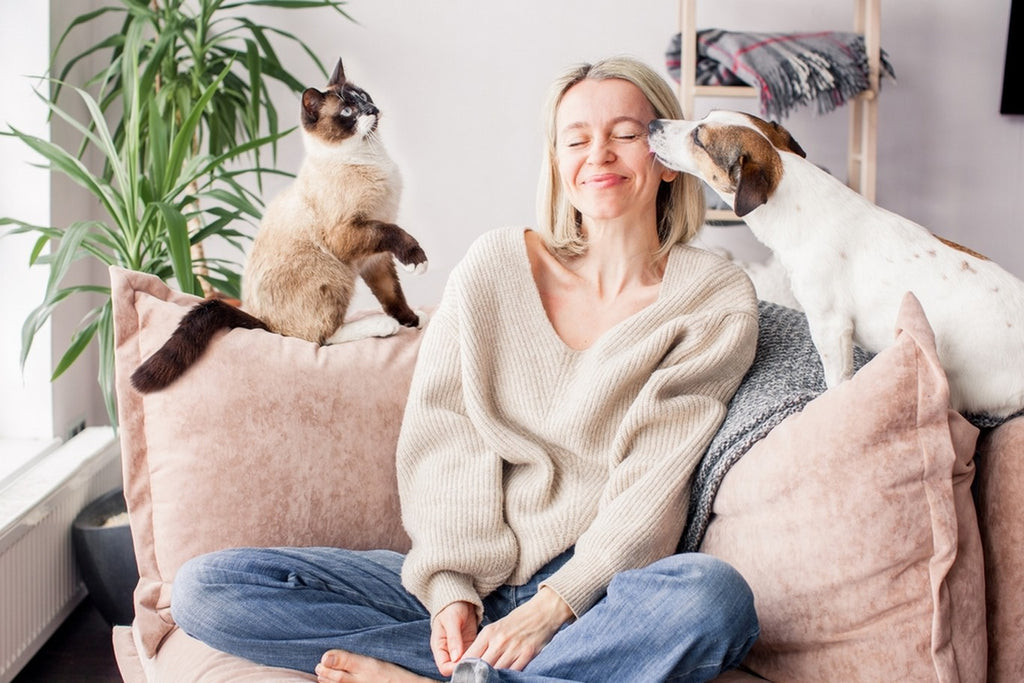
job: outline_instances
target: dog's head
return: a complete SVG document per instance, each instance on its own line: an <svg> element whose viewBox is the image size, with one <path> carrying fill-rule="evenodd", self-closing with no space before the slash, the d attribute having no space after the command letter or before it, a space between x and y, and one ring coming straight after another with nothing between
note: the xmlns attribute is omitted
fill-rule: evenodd
<svg viewBox="0 0 1024 683"><path fill-rule="evenodd" d="M781 151L806 156L801 147L783 127L744 113L718 110L710 113L701 121L654 120L649 127L649 143L652 150L666 167L692 174L702 179L721 195L733 197L733 209L738 216L743 216L766 202L774 191L782 175Z"/></svg>

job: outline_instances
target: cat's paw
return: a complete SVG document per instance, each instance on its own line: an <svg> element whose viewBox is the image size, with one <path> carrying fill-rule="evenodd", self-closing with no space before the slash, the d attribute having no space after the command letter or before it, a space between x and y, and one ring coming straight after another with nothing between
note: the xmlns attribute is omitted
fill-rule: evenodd
<svg viewBox="0 0 1024 683"><path fill-rule="evenodd" d="M397 333L403 327L398 321L388 315L381 314L377 315L371 315L342 325L324 343L328 345L349 342L372 337L388 337Z"/></svg>
<svg viewBox="0 0 1024 683"><path fill-rule="evenodd" d="M397 264L401 266L404 271L418 275L421 275L427 272L428 266L428 261L425 259L417 263L407 263L402 261L397 258L394 259Z"/></svg>
<svg viewBox="0 0 1024 683"><path fill-rule="evenodd" d="M416 240L410 236L406 235L406 238L402 244L392 252L395 259L405 270L419 274L426 272L427 262L427 258L425 252Z"/></svg>
<svg viewBox="0 0 1024 683"><path fill-rule="evenodd" d="M415 328L422 330L428 321L429 315L426 311L419 310L414 311L418 318L418 323Z"/></svg>

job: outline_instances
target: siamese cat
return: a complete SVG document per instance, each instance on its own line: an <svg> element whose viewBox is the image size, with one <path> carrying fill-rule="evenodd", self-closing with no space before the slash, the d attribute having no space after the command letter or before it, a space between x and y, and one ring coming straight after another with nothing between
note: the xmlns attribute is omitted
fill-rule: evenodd
<svg viewBox="0 0 1024 683"><path fill-rule="evenodd" d="M136 370L130 381L142 393L167 387L198 359L214 335L224 328L263 329L324 344L395 334L401 326L420 327L423 319L407 305L396 271L395 259L410 271L424 272L428 259L417 241L395 223L401 187L400 174L376 135L380 113L367 92L347 80L340 59L324 91L308 88L301 97L301 123L306 155L295 180L268 204L243 273L242 310L220 300L205 300L187 313L168 341ZM343 324L357 276L361 276L386 313Z"/></svg>

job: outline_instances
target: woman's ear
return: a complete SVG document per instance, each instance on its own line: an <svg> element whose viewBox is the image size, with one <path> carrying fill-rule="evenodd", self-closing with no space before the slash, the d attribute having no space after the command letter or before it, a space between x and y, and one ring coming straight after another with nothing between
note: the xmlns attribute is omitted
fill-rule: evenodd
<svg viewBox="0 0 1024 683"><path fill-rule="evenodd" d="M661 180L664 182L672 182L679 176L679 172L677 171L662 167L663 169L661 176Z"/></svg>

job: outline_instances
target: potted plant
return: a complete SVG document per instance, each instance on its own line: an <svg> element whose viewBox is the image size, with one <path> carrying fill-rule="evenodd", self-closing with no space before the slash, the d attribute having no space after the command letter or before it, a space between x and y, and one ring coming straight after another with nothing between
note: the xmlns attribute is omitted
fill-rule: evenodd
<svg viewBox="0 0 1024 683"><path fill-rule="evenodd" d="M82 320L54 370L53 379L61 375L96 338L100 356L99 381L111 424L117 425L113 381L113 336L109 286L64 284L70 263L83 258L175 279L180 290L197 294L214 290L235 298L240 294L240 266L231 260L206 258L201 245L211 238L225 239L241 252L250 237L238 223L258 221L262 207L258 195L245 184L244 175L278 172L262 166L260 153L291 131L282 130L266 82L273 79L298 92L304 86L279 60L273 44L276 39L302 44L294 35L252 21L241 12L248 7L271 7L283 9L330 8L348 20L340 0L118 0L74 18L57 44L51 66L55 84L51 96L43 98L52 113L79 132L82 142L73 150L11 128L4 134L15 136L39 154L53 171L64 174L91 194L105 214L102 219L77 221L65 226L36 226L12 217L0 217L0 226L14 226L7 234L30 233L38 236L28 261L49 268L45 298L23 324L21 358L24 363L36 334L59 305L70 298L99 293L106 298ZM110 15L124 15L117 32L104 34L92 47L63 61L60 52L66 36L84 26L110 25ZM103 55L106 66L77 89L62 82L76 65L91 54ZM57 101L62 95L80 98L89 114L80 122ZM103 159L102 169L89 168L81 159L87 149L95 149ZM327 72L315 54L301 46L326 79Z"/></svg>
<svg viewBox="0 0 1024 683"><path fill-rule="evenodd" d="M90 600L109 625L130 624L134 616L134 603L133 596L139 577L123 489L117 488L94 500L81 510L72 523L71 533L72 547L82 579L87 588Z"/></svg>

